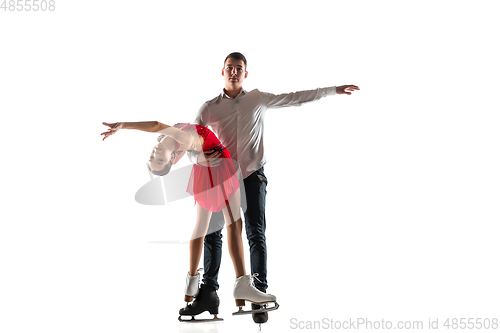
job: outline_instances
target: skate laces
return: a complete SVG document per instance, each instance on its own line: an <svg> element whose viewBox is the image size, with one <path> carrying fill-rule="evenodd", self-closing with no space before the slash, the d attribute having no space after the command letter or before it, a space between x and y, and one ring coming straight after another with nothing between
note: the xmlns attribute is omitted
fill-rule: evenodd
<svg viewBox="0 0 500 333"><path fill-rule="evenodd" d="M260 274L256 273L255 273L251 276L252 282L253 284L253 279L257 279L258 281L262 283L262 281L256 277Z"/></svg>
<svg viewBox="0 0 500 333"><path fill-rule="evenodd" d="M254 288L258 291L262 293L263 292L258 289L257 289L254 283L253 284L253 279L255 279L262 283L262 281L256 277L260 274L256 273L255 273L251 276L252 280L251 284L253 288ZM260 305L263 307L266 308L267 306L267 304ZM266 294L264 291L263 293ZM267 294L270 295L272 294Z"/></svg>

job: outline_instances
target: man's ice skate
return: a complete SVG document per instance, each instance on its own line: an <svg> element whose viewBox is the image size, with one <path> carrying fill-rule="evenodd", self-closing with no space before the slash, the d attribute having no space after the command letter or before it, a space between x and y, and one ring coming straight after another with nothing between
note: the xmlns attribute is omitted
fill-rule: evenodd
<svg viewBox="0 0 500 333"><path fill-rule="evenodd" d="M259 324L259 328L260 328L262 323L266 323L268 320L268 313L266 312L261 312L257 313L253 313L252 316L253 322ZM252 303L251 306L252 310L255 310L267 307L266 303L262 305ZM257 289L264 293L266 293L266 289L265 288L256 286Z"/></svg>
<svg viewBox="0 0 500 333"><path fill-rule="evenodd" d="M182 322L197 322L218 321L222 321L223 319L217 317L219 304L219 299L216 292L215 288L202 284L200 288L197 296L192 304L187 304L185 308L180 309L179 314L178 320ZM198 315L206 311L215 316L210 319L194 319ZM183 319L182 316L190 316L192 319Z"/></svg>
<svg viewBox="0 0 500 333"><path fill-rule="evenodd" d="M279 305L276 301L276 297L273 295L264 293L260 291L254 286L252 282L254 277L258 276L258 272L253 275L245 275L236 279L234 287L233 295L235 299L236 305L240 309L232 315L239 315L257 313L267 312L272 311L278 309ZM262 307L258 309L248 310L247 311L243 310L243 306L245 306L245 301L248 301L254 304L265 305L269 303L274 303L274 307Z"/></svg>

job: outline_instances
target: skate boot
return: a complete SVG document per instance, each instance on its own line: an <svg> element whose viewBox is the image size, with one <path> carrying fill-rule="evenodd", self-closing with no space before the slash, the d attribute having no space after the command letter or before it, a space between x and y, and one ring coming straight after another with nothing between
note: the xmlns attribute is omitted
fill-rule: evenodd
<svg viewBox="0 0 500 333"><path fill-rule="evenodd" d="M199 288L200 275L199 272L203 269L199 268L195 276L191 276L188 271L188 273L186 278L185 293L185 300L186 302L190 302L194 299L192 298L198 296Z"/></svg>
<svg viewBox="0 0 500 333"><path fill-rule="evenodd" d="M265 312L276 310L279 306L274 295L264 293L260 291L254 286L252 282L254 277L258 276L258 272L253 275L245 275L236 279L234 287L233 295L235 299L236 304L239 308L238 312L232 313L235 315ZM276 304L274 307L266 308L268 307L263 307L249 311L245 311L241 308L245 305L245 301L248 301L254 304L266 304L271 302Z"/></svg>
<svg viewBox="0 0 500 333"><path fill-rule="evenodd" d="M217 317L219 304L219 299L217 295L216 291L214 287L202 284L199 290L198 296L195 299L193 303L188 305L179 311L179 321L186 322L190 322L194 321L198 322L211 321L220 321L224 319ZM200 314L208 310L210 314L214 315L214 318L210 319L195 319L195 316ZM182 319L181 316L191 316L191 320Z"/></svg>
<svg viewBox="0 0 500 333"><path fill-rule="evenodd" d="M252 314L253 321L258 324L266 323L268 320L268 314L266 310L265 312L253 313ZM267 307L266 303L261 305L252 303L251 306L252 310L258 310L262 308L266 308ZM266 289L262 287L256 287L258 290L264 293L266 292Z"/></svg>

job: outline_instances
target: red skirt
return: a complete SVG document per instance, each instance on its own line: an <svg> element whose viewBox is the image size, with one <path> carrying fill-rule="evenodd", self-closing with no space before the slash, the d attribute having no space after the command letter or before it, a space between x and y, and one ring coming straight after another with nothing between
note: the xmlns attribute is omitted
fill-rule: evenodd
<svg viewBox="0 0 500 333"><path fill-rule="evenodd" d="M194 165L190 177L187 191L193 196L195 200L200 206L209 211L214 212L220 211L227 206L229 202L240 186L236 171L227 149L224 149L224 153L221 155L222 161L217 167L207 167L198 165Z"/></svg>
<svg viewBox="0 0 500 333"><path fill-rule="evenodd" d="M204 138L203 151L209 150L220 151L220 155L221 163L216 167L208 167L197 165L193 165L191 174L188 185L187 192L194 196L196 202L205 209L212 212L218 212L227 206L229 202L240 186L238 176L229 152L221 143L213 132L206 127L194 124L177 124L173 126L179 126L181 130L194 130ZM201 150L200 154L204 154Z"/></svg>

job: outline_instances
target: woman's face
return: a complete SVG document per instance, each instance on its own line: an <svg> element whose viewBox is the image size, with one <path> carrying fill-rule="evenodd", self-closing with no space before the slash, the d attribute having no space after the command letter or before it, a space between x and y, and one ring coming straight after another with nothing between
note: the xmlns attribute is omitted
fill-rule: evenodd
<svg viewBox="0 0 500 333"><path fill-rule="evenodd" d="M169 137L164 137L158 144L154 146L149 159L149 165L152 170L157 171L162 170L165 166L167 164L172 160L173 160L174 156L173 152L175 148L175 141Z"/></svg>

